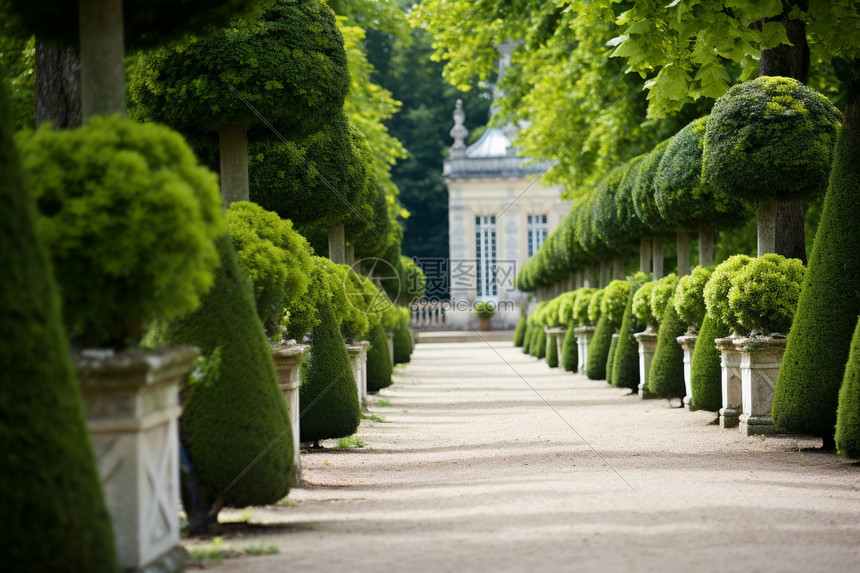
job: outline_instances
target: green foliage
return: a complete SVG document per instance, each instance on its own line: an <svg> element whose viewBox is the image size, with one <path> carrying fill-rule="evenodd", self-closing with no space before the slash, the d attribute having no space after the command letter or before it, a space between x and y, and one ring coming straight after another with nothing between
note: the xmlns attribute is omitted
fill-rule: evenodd
<svg viewBox="0 0 860 573"><path fill-rule="evenodd" d="M525 314L521 314L516 326L514 336L514 347L521 347L524 345L524 341L526 332L527 322Z"/></svg>
<svg viewBox="0 0 860 573"><path fill-rule="evenodd" d="M330 304L324 303L320 308L320 323L314 328L310 357L302 366L301 371L300 401L302 412L300 429L302 442L317 442L323 439L348 437L355 433L360 423L361 415L357 388L350 365L350 360Z"/></svg>
<svg viewBox="0 0 860 573"><path fill-rule="evenodd" d="M557 368L559 365L559 360L558 349L555 337L547 336L545 337L546 341L546 347L545 356L547 365L551 368Z"/></svg>
<svg viewBox="0 0 860 573"><path fill-rule="evenodd" d="M798 302L804 275L806 269L798 259L787 259L777 254L769 253L751 261L731 277L732 286L728 294L728 303L735 321L747 330L767 334L775 332L786 333L790 327Z"/></svg>
<svg viewBox="0 0 860 573"><path fill-rule="evenodd" d="M601 289L594 291L589 300L588 307L588 325L595 325L601 316L601 304L605 293L605 289Z"/></svg>
<svg viewBox="0 0 860 573"><path fill-rule="evenodd" d="M627 302L631 292L631 283L625 280L614 280L603 290L604 294L600 304L600 310L601 316L607 316L608 322L614 329L620 327Z"/></svg>
<svg viewBox="0 0 860 573"><path fill-rule="evenodd" d="M0 438L4 445L4 467L0 497L4 521L8 520L0 546L8 563L27 570L53 572L70 571L116 571L113 534L101 487L78 386L71 363L60 314L60 303L48 256L37 229L35 200L23 183L17 154L12 141L12 112L5 86L0 85L0 244L0 264L4 270L4 283L0 295L0 325L4 334L0 348Z"/></svg>
<svg viewBox="0 0 860 573"><path fill-rule="evenodd" d="M401 279L401 291L405 296L398 297L398 304L406 305L423 300L426 295L426 285L427 281L425 273L413 259L404 255L400 255L400 260L403 271Z"/></svg>
<svg viewBox="0 0 860 573"><path fill-rule="evenodd" d="M392 384L392 375L393 367L385 333L381 324L378 324L371 329L368 339L371 343L367 351L367 388L368 392L375 392Z"/></svg>
<svg viewBox="0 0 860 573"><path fill-rule="evenodd" d="M743 328L736 322L733 312L730 307L728 298L732 285L733 276L754 259L746 255L734 255L721 263L715 268L703 291L707 314L715 320L728 327L730 331L738 331Z"/></svg>
<svg viewBox="0 0 860 573"><path fill-rule="evenodd" d="M565 293L554 298L549 301L543 311L542 316L543 323L550 328L560 327L563 323L560 319L560 309L567 293Z"/></svg>
<svg viewBox="0 0 860 573"><path fill-rule="evenodd" d="M643 159L639 168L639 177L632 191L632 197L634 210L637 217L651 232L652 237L664 235L674 230L671 226L662 216L656 202L654 183L662 159L667 150L670 140L665 140L659 144Z"/></svg>
<svg viewBox="0 0 860 573"><path fill-rule="evenodd" d="M643 288L644 284L653 284L644 282L642 286L638 286L639 282L635 280L632 285L631 293L628 299L621 325L619 332L619 336L613 361L612 386L631 389L634 393L638 391L639 380L639 367L638 344L634 337L635 334L644 330L646 326L645 322L637 317L633 311L634 301L638 292ZM646 298L650 300L650 295Z"/></svg>
<svg viewBox="0 0 860 573"><path fill-rule="evenodd" d="M319 310L325 302L331 303L332 293L329 287L330 282L321 257L311 256L312 263L308 277L308 288L304 295L293 301L291 305L285 308L286 322L286 339L294 339L301 342L304 338L320 321Z"/></svg>
<svg viewBox="0 0 860 573"><path fill-rule="evenodd" d="M285 308L289 308L307 292L312 263L310 248L306 240L293 229L292 222L249 202L233 202L224 214L239 262L254 287L257 312L269 336L276 332Z"/></svg>
<svg viewBox="0 0 860 573"><path fill-rule="evenodd" d="M493 302L485 301L480 301L475 304L475 312L478 318L489 319L493 317L495 313L495 305Z"/></svg>
<svg viewBox="0 0 860 573"><path fill-rule="evenodd" d="M561 366L565 371L572 372L577 372L578 364L578 347L575 333L574 332L575 327L573 322L570 322L563 340L562 349L561 361Z"/></svg>
<svg viewBox="0 0 860 573"><path fill-rule="evenodd" d="M154 51L141 54L129 86L133 115L147 120L163 122L182 131L217 131L225 125L260 126L262 122L245 100L281 133L288 137L311 133L323 127L341 111L349 86L349 74L343 39L330 9L319 0L274 0L260 17L240 17L206 35L188 37L181 42Z"/></svg>
<svg viewBox="0 0 860 573"><path fill-rule="evenodd" d="M648 237L652 234L651 230L637 215L634 204L634 194L639 185L640 179L649 154L642 154L630 160L624 177L615 195L618 223L624 230L627 236L632 239Z"/></svg>
<svg viewBox="0 0 860 573"><path fill-rule="evenodd" d="M21 38L15 35L15 24L9 19L0 18L0 81L7 85L11 93L10 95L14 130L31 129L35 127L35 39L31 37ZM0 11L2 11L2 2L0 2Z"/></svg>
<svg viewBox="0 0 860 573"><path fill-rule="evenodd" d="M791 78L761 77L732 88L717 101L708 119L705 133L702 175L705 182L716 190L715 195L718 201L725 201L734 196L757 200L773 197L779 200L799 199L823 191L827 183L833 145L840 122L840 113L827 98Z"/></svg>
<svg viewBox="0 0 860 573"><path fill-rule="evenodd" d="M850 458L860 458L860 322L858 322L853 338L845 372L844 380L839 391L836 424L835 440L838 452Z"/></svg>
<svg viewBox="0 0 860 573"><path fill-rule="evenodd" d="M545 359L547 354L547 343L546 345L547 337L543 325L536 325L536 331L535 340L533 344L532 355L539 359Z"/></svg>
<svg viewBox="0 0 860 573"><path fill-rule="evenodd" d="M221 200L215 175L200 166L181 136L160 125L143 125L116 117L98 117L79 129L54 131L47 127L20 136L22 162L41 214L39 225L56 270L63 299L64 319L70 336L86 345L122 347L139 341L143 323L154 318L171 319L193 310L213 282L213 268L219 259L212 240L225 229L220 211Z"/></svg>
<svg viewBox="0 0 860 573"><path fill-rule="evenodd" d="M675 292L678 282L678 277L674 272L657 280L651 290L650 297L650 308L655 318L661 317L657 320L662 321L662 318L665 314L665 307L673 305Z"/></svg>
<svg viewBox="0 0 860 573"><path fill-rule="evenodd" d="M589 379L594 380L602 380L606 379L606 367L611 344L612 336L614 329L611 324L608 316L602 315L597 322L597 325L588 347L587 356L586 374Z"/></svg>
<svg viewBox="0 0 860 573"><path fill-rule="evenodd" d="M676 339L684 334L686 327L679 319L673 304L665 304L659 330L657 345L648 376L648 389L650 393L659 397L669 398L676 397L683 398L686 393L684 378L683 357L683 350Z"/></svg>
<svg viewBox="0 0 860 573"><path fill-rule="evenodd" d="M203 298L200 307L192 313L159 326L153 336L157 343L166 345L183 344L199 347L203 356L210 357L220 349L220 367L214 370L212 378L196 385L187 396L180 424L183 446L193 465L196 499L222 500L225 506L236 507L274 503L287 495L290 485L289 473L293 457L289 415L279 388L268 342L256 313L252 288L239 265L228 233L215 241L221 260L213 286ZM183 486L183 502L188 512L196 504L187 494L188 488ZM243 477L228 490L227 486L244 471Z"/></svg>
<svg viewBox="0 0 860 573"><path fill-rule="evenodd" d="M639 237L631 237L625 233L625 228L620 224L616 200L619 189L628 171L628 167L626 163L617 166L608 172L598 183L595 190L595 199L593 205L593 229L600 239L610 250L615 251L622 249L626 244Z"/></svg>
<svg viewBox="0 0 860 573"><path fill-rule="evenodd" d="M651 306L651 296L652 292L656 286L658 281L649 281L645 283L634 293L632 301L632 315L642 323L646 325L656 326L658 323Z"/></svg>
<svg viewBox="0 0 860 573"><path fill-rule="evenodd" d="M401 317L401 321L398 327L394 332L393 345L394 343L394 364L409 363L413 348L412 343L412 337L409 328L411 317L409 309L402 307L398 307Z"/></svg>
<svg viewBox="0 0 860 573"><path fill-rule="evenodd" d="M590 306L591 300L598 289L590 288L591 287L578 289L576 298L572 306L572 321L578 326L583 326L594 325L589 319L588 310Z"/></svg>
<svg viewBox="0 0 860 573"><path fill-rule="evenodd" d="M726 338L730 333L729 328L706 313L703 319L691 360L691 405L697 409L717 412L722 407L721 372L721 352L715 348L714 341L719 338Z"/></svg>
<svg viewBox="0 0 860 573"><path fill-rule="evenodd" d="M527 319L526 327L524 337L523 349L522 350L523 354L531 355L530 351L533 337L535 330L535 326Z"/></svg>
<svg viewBox="0 0 860 573"><path fill-rule="evenodd" d="M698 328L702 325L706 312L704 297L704 289L713 271L713 267L696 266L691 273L680 278L674 295L674 306L679 318L684 324Z"/></svg>
<svg viewBox="0 0 860 573"><path fill-rule="evenodd" d="M558 308L558 323L566 325L570 323L573 319L574 304L579 293L580 289L566 292L560 295L560 300Z"/></svg>
<svg viewBox="0 0 860 573"><path fill-rule="evenodd" d="M830 435L836 422L834 417L839 389L845 375L844 366L849 357L850 342L856 318L860 313L860 257L860 193L860 147L855 130L859 119L856 106L851 115L846 115L846 128L838 136L835 158L820 223L786 346L786 351L777 382L773 405L774 419L778 426L793 431L812 434L824 437Z"/></svg>
<svg viewBox="0 0 860 573"><path fill-rule="evenodd" d="M616 354L617 349L618 337L613 335L611 339L605 370L606 374L606 379L607 383L613 385L614 362Z"/></svg>

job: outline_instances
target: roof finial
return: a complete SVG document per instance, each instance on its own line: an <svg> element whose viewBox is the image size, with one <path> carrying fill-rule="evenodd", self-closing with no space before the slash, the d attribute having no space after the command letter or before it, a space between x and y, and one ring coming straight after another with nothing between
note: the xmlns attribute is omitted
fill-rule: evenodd
<svg viewBox="0 0 860 573"><path fill-rule="evenodd" d="M468 129L464 126L465 116L465 112L463 111L462 100L458 99L456 102L455 109L453 113L453 117L455 124L450 132L450 136L454 139L454 143L451 148L451 157L464 157L466 148L465 139L469 133Z"/></svg>

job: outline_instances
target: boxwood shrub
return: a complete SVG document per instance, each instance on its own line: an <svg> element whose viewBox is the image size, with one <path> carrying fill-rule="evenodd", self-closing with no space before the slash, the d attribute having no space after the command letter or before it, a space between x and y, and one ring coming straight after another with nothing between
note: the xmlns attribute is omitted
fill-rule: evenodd
<svg viewBox="0 0 860 573"><path fill-rule="evenodd" d="M836 425L835 439L837 451L841 454L851 458L860 458L860 320L858 322L852 342L843 382L839 392Z"/></svg>
<svg viewBox="0 0 860 573"><path fill-rule="evenodd" d="M724 338L730 335L730 328L706 313L699 331L691 362L691 405L697 409L717 412L722 407L721 370L721 352L715 348L714 341L719 338Z"/></svg>
<svg viewBox="0 0 860 573"><path fill-rule="evenodd" d="M741 333L744 329L737 322L729 305L728 296L731 289L733 276L753 259L749 256L740 254L732 256L716 266L703 291L707 314L715 320L728 327L730 331Z"/></svg>
<svg viewBox="0 0 860 573"><path fill-rule="evenodd" d="M796 259L787 259L780 255L769 253L751 261L731 277L732 285L728 294L728 304L734 318L746 331L764 334L788 332L797 306L805 269L802 263Z"/></svg>
<svg viewBox="0 0 860 573"><path fill-rule="evenodd" d="M546 347L545 356L547 365L551 368L557 368L559 365L559 359L556 340L553 336L545 335L546 343Z"/></svg>
<svg viewBox="0 0 860 573"><path fill-rule="evenodd" d="M401 318L398 328L394 332L393 342L394 348L394 360L395 364L407 363L410 361L413 348L412 343L412 337L409 328L411 317L409 309L402 307L397 307Z"/></svg>
<svg viewBox="0 0 860 573"><path fill-rule="evenodd" d="M595 324L589 318L589 310L591 301L597 289L589 287L578 289L576 298L572 306L572 320L579 326L592 326Z"/></svg>
<svg viewBox="0 0 860 573"><path fill-rule="evenodd" d="M651 294L658 281L648 281L635 291L633 296L631 309L633 317L646 326L656 327L658 324L658 320L652 311L651 304Z"/></svg>
<svg viewBox="0 0 860 573"><path fill-rule="evenodd" d="M630 389L638 393L639 377L638 343L633 335L646 329L644 322L637 318L633 312L633 301L636 294L643 286L649 282L650 274L639 272L629 279L631 285L622 319L613 362L611 382L613 386Z"/></svg>
<svg viewBox="0 0 860 573"><path fill-rule="evenodd" d="M567 331L564 337L562 348L561 365L564 370L570 372L577 372L578 364L578 347L575 332L575 324L572 320L568 325Z"/></svg>
<svg viewBox="0 0 860 573"><path fill-rule="evenodd" d="M686 392L683 367L683 350L676 339L685 333L686 327L679 319L671 300L664 305L664 310L658 334L658 342L648 375L648 389L650 393L658 397L671 398L676 397L681 398L685 396Z"/></svg>
<svg viewBox="0 0 860 573"><path fill-rule="evenodd" d="M367 339L371 342L367 352L367 388L368 392L376 392L392 384L392 374L393 368L385 334L382 324L380 323L372 328Z"/></svg>
<svg viewBox="0 0 860 573"><path fill-rule="evenodd" d="M523 347L524 341L526 330L526 325L527 323L525 314L521 314L516 326L514 336L514 347Z"/></svg>
<svg viewBox="0 0 860 573"><path fill-rule="evenodd" d="M675 291L678 283L678 277L674 272L657 280L651 289L650 296L650 309L657 321L662 324L662 319L665 315L665 309L667 305L673 304Z"/></svg>
<svg viewBox="0 0 860 573"><path fill-rule="evenodd" d="M712 267L696 266L690 274L680 278L677 287L674 299L675 309L681 322L697 331L701 327L706 313L703 290L713 271Z"/></svg>

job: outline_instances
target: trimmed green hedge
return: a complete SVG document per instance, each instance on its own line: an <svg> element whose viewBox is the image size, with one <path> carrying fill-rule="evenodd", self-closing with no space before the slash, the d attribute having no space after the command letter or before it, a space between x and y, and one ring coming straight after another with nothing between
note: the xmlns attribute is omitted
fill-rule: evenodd
<svg viewBox="0 0 860 573"><path fill-rule="evenodd" d="M679 280L674 299L674 305L680 320L688 326L692 326L697 329L701 327L706 313L706 308L704 300L704 288L712 273L712 267L696 266L689 275L682 276Z"/></svg>
<svg viewBox="0 0 860 573"><path fill-rule="evenodd" d="M706 314L699 332L691 361L691 405L697 409L717 412L722 407L721 371L721 352L715 348L714 341L719 338L725 338L731 333L729 328Z"/></svg>
<svg viewBox="0 0 860 573"><path fill-rule="evenodd" d="M648 375L648 390L653 394L659 397L669 398L678 397L683 398L686 393L683 366L683 350L676 339L685 333L687 327L679 319L673 304L669 301L665 307L658 335L658 342Z"/></svg>
<svg viewBox="0 0 860 573"><path fill-rule="evenodd" d="M860 142L855 134L853 139L846 128L838 137L834 163L821 218L793 323L788 336L786 351L777 381L773 405L773 416L777 426L793 431L825 437L832 435L839 388L842 383L845 362L848 358L854 322L860 311L860 195ZM854 125L860 123L855 107Z"/></svg>
<svg viewBox="0 0 860 573"><path fill-rule="evenodd" d="M576 337L574 332L575 328L574 323L570 322L564 338L562 348L561 365L565 371L572 372L577 372L578 362L578 349Z"/></svg>
<svg viewBox="0 0 860 573"><path fill-rule="evenodd" d="M3 445L3 470L0 476L0 505L5 526L0 545L4 562L14 570L48 572L117 570L111 519L106 508L78 386L71 363L60 314L60 302L45 246L38 232L34 196L23 186L18 157L12 142L12 113L5 87L0 85L0 241L0 266L5 274L0 292L0 402L0 441Z"/></svg>
<svg viewBox="0 0 860 573"><path fill-rule="evenodd" d="M526 332L527 323L525 315L521 315L518 321L515 329L514 340L514 347L521 347L524 345L524 341Z"/></svg>
<svg viewBox="0 0 860 573"><path fill-rule="evenodd" d="M638 344L633 335L646 329L646 324L634 315L632 308L635 292L631 292L627 304L619 332L619 337L613 362L612 385L621 388L628 388L637 394L640 381Z"/></svg>
<svg viewBox="0 0 860 573"><path fill-rule="evenodd" d="M546 334L546 361L547 365L551 368L557 368L559 365L559 359L557 345L555 338Z"/></svg>
<svg viewBox="0 0 860 573"><path fill-rule="evenodd" d="M806 269L798 259L789 259L774 253L768 253L751 261L731 277L732 286L728 294L728 301L735 320L749 332L755 331L766 334L778 332L787 333L790 328L800 295L803 279Z"/></svg>
<svg viewBox="0 0 860 573"><path fill-rule="evenodd" d="M859 320L854 333L844 379L839 394L835 438L837 451L841 454L851 458L860 458L860 322Z"/></svg>
<svg viewBox="0 0 860 573"><path fill-rule="evenodd" d="M357 387L344 341L338 329L330 304L326 302L320 308L320 322L314 329L309 359L302 365L300 393L301 416L300 433L302 442L314 442L316 447L321 439L346 437L354 434L358 428L361 418Z"/></svg>
<svg viewBox="0 0 860 573"><path fill-rule="evenodd" d="M525 329L523 335L523 341L522 350L523 354L530 355L530 349L533 336L534 332L534 328L532 324L531 325L527 318Z"/></svg>
<svg viewBox="0 0 860 573"><path fill-rule="evenodd" d="M547 337L542 325L539 323L536 327L536 333L534 345L533 354L536 358L541 359L546 358L546 341Z"/></svg>
<svg viewBox="0 0 860 573"><path fill-rule="evenodd" d="M734 255L717 265L704 288L703 292L707 313L712 318L729 327L730 331L742 332L742 327L734 320L734 315L729 305L728 295L732 287L732 278L737 272L752 261L751 257L742 254Z"/></svg>
<svg viewBox="0 0 860 573"><path fill-rule="evenodd" d="M401 307L397 307L401 315L401 321L394 333L393 341L394 349L394 364L409 363L413 349L412 338L409 328L411 317L408 309Z"/></svg>
<svg viewBox="0 0 860 573"><path fill-rule="evenodd" d="M611 340L606 365L606 381L611 385L613 385L612 377L614 372L614 362L617 350L617 345L618 339L613 333Z"/></svg>
<svg viewBox="0 0 860 573"><path fill-rule="evenodd" d="M392 384L392 374L393 368L384 330L381 323L374 326L370 332L368 338L371 343L367 352L367 388L368 392L375 392Z"/></svg>
<svg viewBox="0 0 860 573"><path fill-rule="evenodd" d="M586 374L589 379L596 380L604 380L606 377L606 365L611 344L611 340L614 330L613 326L610 322L608 316L605 315L600 317L588 347L587 357Z"/></svg>

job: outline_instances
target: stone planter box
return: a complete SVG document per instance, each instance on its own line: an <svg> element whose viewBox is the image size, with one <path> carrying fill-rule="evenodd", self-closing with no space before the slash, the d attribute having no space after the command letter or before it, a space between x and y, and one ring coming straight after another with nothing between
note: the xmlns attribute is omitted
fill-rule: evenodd
<svg viewBox="0 0 860 573"><path fill-rule="evenodd" d="M771 407L777 379L786 345L786 339L760 336L735 339L734 344L740 356L741 396L742 409L739 419L739 429L746 435L772 434L777 432L771 414Z"/></svg>
<svg viewBox="0 0 860 573"><path fill-rule="evenodd" d="M181 571L188 555L179 544L180 527L178 509L180 495L178 419L181 413L179 387L192 368L199 351L195 348L179 346L153 350L131 349L120 352L97 349L81 351L73 357L106 502L113 523L118 563L126 571L156 570L161 571Z"/></svg>
<svg viewBox="0 0 860 573"><path fill-rule="evenodd" d="M567 328L562 327L550 328L545 327L545 331L547 335L548 340L555 344L556 346L559 365L561 365L561 360L563 344L563 340L567 332Z"/></svg>
<svg viewBox="0 0 860 573"><path fill-rule="evenodd" d="M692 394L691 391L691 361L697 338L697 334L687 334L676 339L682 348L684 353L683 359L684 369L685 395L683 402L684 406L689 410L696 410L691 405Z"/></svg>
<svg viewBox="0 0 860 573"><path fill-rule="evenodd" d="M350 359L353 375L356 382L360 407L366 408L367 386L367 350L370 344L370 341L359 341L352 345L347 345L347 349Z"/></svg>
<svg viewBox="0 0 860 573"><path fill-rule="evenodd" d="M640 370L639 397L642 399L651 398L651 393L647 390L648 376L653 358L655 353L658 339L658 334L649 326L644 332L633 334L639 345L639 364Z"/></svg>
<svg viewBox="0 0 860 573"><path fill-rule="evenodd" d="M300 404L299 400L300 378L300 359L310 347L306 345L297 344L293 339L273 346L271 350L279 385L290 416L294 452L294 456L291 473L291 480L294 486L301 483L302 474L300 450Z"/></svg>
<svg viewBox="0 0 860 573"><path fill-rule="evenodd" d="M722 406L719 412L719 423L722 428L732 428L738 426L742 405L741 375L740 368L741 356L734 344L738 337L733 336L715 340L715 346L721 353L721 382Z"/></svg>
<svg viewBox="0 0 860 573"><path fill-rule="evenodd" d="M597 327L591 326L581 326L574 329L574 332L576 336L578 352L578 360L577 373L584 374L587 364L587 359L588 347L595 331Z"/></svg>

